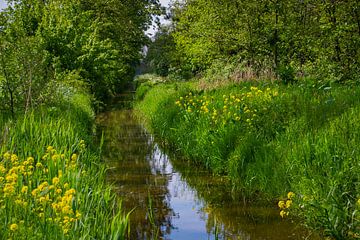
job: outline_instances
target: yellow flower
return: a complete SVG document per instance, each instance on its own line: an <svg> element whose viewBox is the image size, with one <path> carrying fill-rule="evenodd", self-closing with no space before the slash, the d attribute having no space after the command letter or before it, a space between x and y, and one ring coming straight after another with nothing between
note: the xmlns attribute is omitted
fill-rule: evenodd
<svg viewBox="0 0 360 240"><path fill-rule="evenodd" d="M21 190L22 193L27 193L28 191L28 186L23 186Z"/></svg>
<svg viewBox="0 0 360 240"><path fill-rule="evenodd" d="M38 162L37 164L36 162L36 167L38 168L42 168L43 167L42 163Z"/></svg>
<svg viewBox="0 0 360 240"><path fill-rule="evenodd" d="M53 185L57 185L59 183L60 179L58 177L54 177L52 180Z"/></svg>
<svg viewBox="0 0 360 240"><path fill-rule="evenodd" d="M69 184L67 183L64 184L64 189L68 189L69 188Z"/></svg>
<svg viewBox="0 0 360 240"><path fill-rule="evenodd" d="M33 197L34 195L34 197L38 194L39 190L38 189L34 189L31 193Z"/></svg>
<svg viewBox="0 0 360 240"><path fill-rule="evenodd" d="M10 227L11 232L12 231L16 231L18 229L18 225L14 223L15 224L11 224Z"/></svg>
<svg viewBox="0 0 360 240"><path fill-rule="evenodd" d="M1 173L5 173L6 172L6 168L2 165L0 165L0 171Z"/></svg>
<svg viewBox="0 0 360 240"><path fill-rule="evenodd" d="M51 152L54 148L52 146L48 146L47 148L47 152Z"/></svg>
<svg viewBox="0 0 360 240"><path fill-rule="evenodd" d="M34 160L34 158L33 157L29 157L28 156L27 161L29 164L33 164Z"/></svg>
<svg viewBox="0 0 360 240"><path fill-rule="evenodd" d="M280 212L280 216L283 218L287 216L288 216L289 213L283 210L281 211Z"/></svg>
<svg viewBox="0 0 360 240"><path fill-rule="evenodd" d="M11 161L14 162L18 161L18 158L16 154L12 154L11 157Z"/></svg>
<svg viewBox="0 0 360 240"><path fill-rule="evenodd" d="M290 191L287 195L288 199L293 199L295 197L295 193L291 192Z"/></svg>
<svg viewBox="0 0 360 240"><path fill-rule="evenodd" d="M9 152L5 152L7 153L4 153L3 157L5 160L9 160L11 158L11 154Z"/></svg>
<svg viewBox="0 0 360 240"><path fill-rule="evenodd" d="M50 158L54 161L56 161L61 157L57 154L54 155Z"/></svg>
<svg viewBox="0 0 360 240"><path fill-rule="evenodd" d="M76 161L77 159L77 154L73 153L75 154L72 154L71 159L72 161Z"/></svg>
<svg viewBox="0 0 360 240"><path fill-rule="evenodd" d="M292 200L287 200L286 203L286 208L289 208L292 204Z"/></svg>
<svg viewBox="0 0 360 240"><path fill-rule="evenodd" d="M286 205L284 201L280 201L279 200L278 205L280 209L285 209L286 207Z"/></svg>

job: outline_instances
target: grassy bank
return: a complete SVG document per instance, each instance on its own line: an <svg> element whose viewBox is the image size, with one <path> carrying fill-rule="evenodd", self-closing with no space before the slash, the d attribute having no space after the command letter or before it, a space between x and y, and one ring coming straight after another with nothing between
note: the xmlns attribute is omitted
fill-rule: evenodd
<svg viewBox="0 0 360 240"><path fill-rule="evenodd" d="M207 167L217 174L228 175L232 182L234 190L242 192L251 199L260 198L269 201L279 200L279 213L284 217L300 216L308 226L316 229L331 237L338 239L356 239L360 233L360 199L359 173L360 167L359 155L360 147L360 88L356 86L330 85L321 85L311 81L305 81L291 86L268 82L247 82L204 90L195 83L174 83L154 85L151 89L147 84L145 93L140 85L138 92L142 100L135 106L150 128L164 140L186 157Z"/></svg>
<svg viewBox="0 0 360 240"><path fill-rule="evenodd" d="M9 118L3 113L0 118L0 222L0 239L124 239L127 229L127 219L121 211L121 206L109 186L105 186L105 166L100 160L100 150L92 145L92 141L94 113L91 107L90 97L85 93L72 89L67 89L65 98L58 100L51 107L42 106L24 115L19 114L15 120Z"/></svg>

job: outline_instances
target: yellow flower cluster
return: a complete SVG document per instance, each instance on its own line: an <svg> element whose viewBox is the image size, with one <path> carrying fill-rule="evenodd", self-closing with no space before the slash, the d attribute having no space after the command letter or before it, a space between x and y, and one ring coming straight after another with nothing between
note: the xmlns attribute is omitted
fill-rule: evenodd
<svg viewBox="0 0 360 240"><path fill-rule="evenodd" d="M280 212L280 216L283 218L288 216L289 214L289 209L292 205L293 204L293 200L291 200L295 197L295 193L291 192L290 191L287 195L287 200L280 200L278 203L278 207L279 207L281 211Z"/></svg>
<svg viewBox="0 0 360 240"><path fill-rule="evenodd" d="M64 234L67 234L74 224L73 223L79 220L81 216L80 212L76 208L76 190L69 185L67 177L80 171L80 169L77 165L78 154L73 154L67 158L64 154L60 154L50 145L43 156L36 160L32 157L28 157L24 159L20 158L14 153L7 152L0 156L0 214L11 213L15 215L10 217L18 220L9 225L9 229L14 232L26 226L31 226L32 223L20 224L25 221L37 221L58 226L63 230ZM15 213L27 212L31 216L21 220L25 215ZM66 173L65 178L62 173Z"/></svg>
<svg viewBox="0 0 360 240"><path fill-rule="evenodd" d="M226 124L230 123L243 122L251 126L258 118L258 114L262 111L267 110L266 105L266 103L270 101L279 94L269 88L262 90L256 87L250 87L250 89L245 88L242 92L235 94L223 95L221 99L216 99L207 95L199 96L190 93L183 97L180 97L175 103L178 107L184 111L186 115L191 115L196 118L198 116L202 115L207 117L212 124Z"/></svg>

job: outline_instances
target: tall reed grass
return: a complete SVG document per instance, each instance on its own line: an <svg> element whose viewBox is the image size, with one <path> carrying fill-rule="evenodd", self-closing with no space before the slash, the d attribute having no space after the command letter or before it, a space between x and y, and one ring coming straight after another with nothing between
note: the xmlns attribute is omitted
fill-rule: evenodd
<svg viewBox="0 0 360 240"><path fill-rule="evenodd" d="M16 120L12 120L3 115L0 119L0 222L0 239L124 239L127 233L129 218L122 211L121 206L110 187L105 184L106 169L100 158L99 149L92 144L92 133L94 115L88 94L76 93L69 100L50 107L43 106L23 116L19 115Z"/></svg>

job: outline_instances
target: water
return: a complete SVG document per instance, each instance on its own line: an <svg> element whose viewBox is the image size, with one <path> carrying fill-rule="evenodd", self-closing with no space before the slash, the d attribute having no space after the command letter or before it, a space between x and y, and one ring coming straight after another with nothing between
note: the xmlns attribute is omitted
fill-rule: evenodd
<svg viewBox="0 0 360 240"><path fill-rule="evenodd" d="M204 169L189 162L177 158L170 153L166 154L159 146L151 135L136 121L131 110L125 108L121 110L113 110L98 115L97 122L100 132L104 131L104 148L103 157L110 168L108 175L108 181L113 184L116 191L123 199L123 205L126 211L133 211L131 215L131 234L129 239L170 239L177 240L228 239L255 240L272 239L276 240L289 239L319 239L290 221L281 219L275 203L270 206L249 206L238 196L231 192L231 188L226 177L214 176Z"/></svg>

